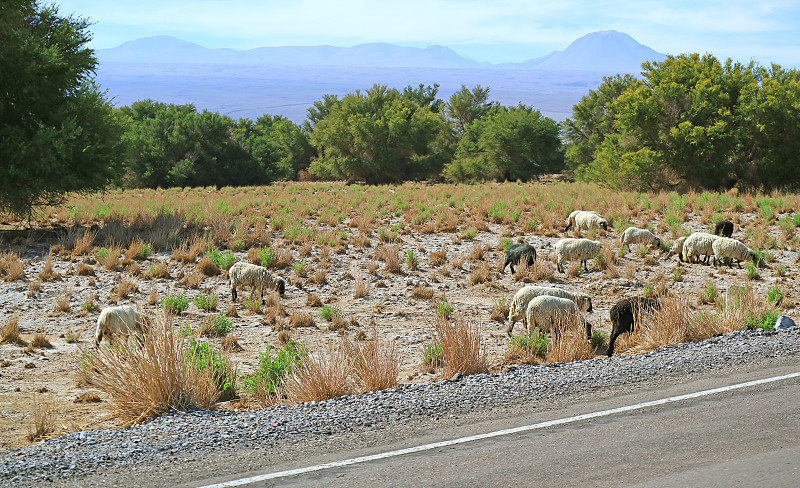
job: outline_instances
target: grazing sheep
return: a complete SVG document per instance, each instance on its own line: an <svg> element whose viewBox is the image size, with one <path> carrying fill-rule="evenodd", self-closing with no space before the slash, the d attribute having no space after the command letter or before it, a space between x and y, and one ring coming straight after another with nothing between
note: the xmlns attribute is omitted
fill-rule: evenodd
<svg viewBox="0 0 800 488"><path fill-rule="evenodd" d="M712 247L714 255L714 265L718 266L722 259L726 257L731 259L727 266L732 267L732 261L735 259L739 268L742 269L741 261L755 261L755 252L747 247L746 245L737 240L725 237L720 237L713 242Z"/></svg>
<svg viewBox="0 0 800 488"><path fill-rule="evenodd" d="M721 221L716 224L714 234L716 235L730 238L732 235L734 227L733 223L729 221Z"/></svg>
<svg viewBox="0 0 800 488"><path fill-rule="evenodd" d="M510 265L512 275L514 272L514 264L519 265L520 260L525 257L528 266L533 266L536 258L536 251L533 245L521 243L509 245L506 251L506 257L503 269L503 272L506 267Z"/></svg>
<svg viewBox="0 0 800 488"><path fill-rule="evenodd" d="M715 235L702 232L696 232L687 237L683 244L683 261L689 263L698 262L694 260L701 255L705 255L703 262L704 264L708 264L709 259L713 252L712 245L714 241L720 237Z"/></svg>
<svg viewBox="0 0 800 488"><path fill-rule="evenodd" d="M526 312L528 304L532 299L538 296L555 296L568 299L574 301L581 310L590 313L593 311L591 297L586 294L578 292L572 292L559 288L528 285L517 291L512 299L509 309L507 332L510 335L517 320L522 320L527 330L528 326Z"/></svg>
<svg viewBox="0 0 800 488"><path fill-rule="evenodd" d="M571 228L574 224L578 231L602 228L604 230L608 231L608 223L601 215L593 211L574 211L567 217L565 232Z"/></svg>
<svg viewBox="0 0 800 488"><path fill-rule="evenodd" d="M137 311L130 305L117 306L107 307L102 310L98 318L96 332L95 345L98 347L105 336L109 342L116 338L127 337L133 332L141 332L142 330Z"/></svg>
<svg viewBox="0 0 800 488"><path fill-rule="evenodd" d="M572 317L579 317L580 313L575 302L567 298L546 295L542 295L533 298L528 304L526 310L526 319L531 328L538 327L541 331L556 334L558 330L557 326L565 324ZM591 338L591 324L585 321L587 339Z"/></svg>
<svg viewBox="0 0 800 488"><path fill-rule="evenodd" d="M259 289L262 294L262 301L265 301L264 290L267 289L277 290L282 297L285 292L285 280L281 277L271 272L262 266L240 261L231 266L228 272L230 281L232 297L235 302L237 298L237 286L250 286L254 290Z"/></svg>
<svg viewBox="0 0 800 488"><path fill-rule="evenodd" d="M613 355L615 342L618 336L624 333L631 333L637 325L635 321L639 313L652 311L660 308L660 304L656 298L637 297L631 298L624 298L614 305L610 311L610 316L612 323L612 327L607 354L609 357Z"/></svg>
<svg viewBox="0 0 800 488"><path fill-rule="evenodd" d="M641 229L633 227L627 227L620 238L621 244L629 246L633 244L638 244L655 246L657 247L661 245L661 242L659 238L646 229Z"/></svg>
<svg viewBox="0 0 800 488"><path fill-rule="evenodd" d="M668 257L677 254L680 262L683 262L683 249L684 243L688 236L682 236L675 240L672 245L668 253Z"/></svg>
<svg viewBox="0 0 800 488"><path fill-rule="evenodd" d="M557 260L557 267L559 272L564 272L562 264L565 261L580 261L582 266L587 270L587 260L592 259L602 251L602 243L588 239L576 238L565 238L558 241L555 245Z"/></svg>

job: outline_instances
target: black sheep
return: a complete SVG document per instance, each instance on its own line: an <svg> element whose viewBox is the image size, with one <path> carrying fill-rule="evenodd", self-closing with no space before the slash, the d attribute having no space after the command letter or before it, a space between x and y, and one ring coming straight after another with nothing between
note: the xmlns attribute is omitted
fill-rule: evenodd
<svg viewBox="0 0 800 488"><path fill-rule="evenodd" d="M660 304L657 299L653 298L639 297L621 299L610 311L610 315L612 323L612 330L609 341L609 345L607 355L612 357L614 350L614 344L617 337L623 333L632 332L637 324L634 324L635 312L646 311L651 311L660 308Z"/></svg>
<svg viewBox="0 0 800 488"><path fill-rule="evenodd" d="M730 238L732 236L734 225L731 221L721 221L716 224L715 229L715 235L718 235Z"/></svg>
<svg viewBox="0 0 800 488"><path fill-rule="evenodd" d="M522 257L525 256L528 266L533 266L536 258L536 251L533 245L518 243L509 246L506 250L506 257L503 269L503 272L506 267L510 265L512 274L514 273L514 264L518 265Z"/></svg>

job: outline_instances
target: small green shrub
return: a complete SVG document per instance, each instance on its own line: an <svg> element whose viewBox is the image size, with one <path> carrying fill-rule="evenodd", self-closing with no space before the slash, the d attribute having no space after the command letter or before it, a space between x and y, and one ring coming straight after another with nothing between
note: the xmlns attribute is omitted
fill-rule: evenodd
<svg viewBox="0 0 800 488"><path fill-rule="evenodd" d="M542 358L546 356L549 339L548 335L536 327L532 331L523 333L515 336L513 333L509 333L509 348L523 351L538 357Z"/></svg>
<svg viewBox="0 0 800 488"><path fill-rule="evenodd" d="M757 265L752 262L748 262L746 266L746 270L748 279L753 280L758 280L760 277L760 273L759 273Z"/></svg>
<svg viewBox="0 0 800 488"><path fill-rule="evenodd" d="M204 323L201 331L201 335L209 337L223 337L229 333L232 327L232 322L224 313L220 313L212 318L210 318Z"/></svg>
<svg viewBox="0 0 800 488"><path fill-rule="evenodd" d="M161 308L166 312L174 315L178 315L184 311L188 308L188 300L182 292L177 294L168 296L163 298L161 304Z"/></svg>
<svg viewBox="0 0 800 488"><path fill-rule="evenodd" d="M435 344L427 343L425 349L423 356L423 362L426 366L435 367L441 367L443 364L443 350L441 344Z"/></svg>
<svg viewBox="0 0 800 488"><path fill-rule="evenodd" d="M778 318L781 314L781 312L777 310L770 312L764 312L761 314L755 315L751 315L745 322L744 328L749 330L760 329L773 329Z"/></svg>
<svg viewBox="0 0 800 488"><path fill-rule="evenodd" d="M595 349L604 344L608 336L607 332L601 329L593 329L592 334L590 340L590 346Z"/></svg>
<svg viewBox="0 0 800 488"><path fill-rule="evenodd" d="M318 314L320 317L330 322L336 318L341 316L342 312L337 308L333 306L328 305L324 305Z"/></svg>
<svg viewBox="0 0 800 488"><path fill-rule="evenodd" d="M210 343L202 343L194 339L190 339L185 352L186 361L188 366L202 372L210 372L219 391L221 392L219 401L226 401L235 397L236 385L236 375L234 369L229 362L225 355L221 352L213 349Z"/></svg>
<svg viewBox="0 0 800 488"><path fill-rule="evenodd" d="M453 305L449 303L445 300L443 300L437 303L436 313L437 317L445 319L450 319L454 311Z"/></svg>
<svg viewBox="0 0 800 488"><path fill-rule="evenodd" d="M295 366L299 364L308 353L305 345L289 340L283 348L277 351L273 357L271 353L271 347L269 343L265 352L259 354L259 366L253 375L241 379L239 383L239 389L258 397L263 397L275 395L280 391L285 380Z"/></svg>
<svg viewBox="0 0 800 488"><path fill-rule="evenodd" d="M655 292L654 287L651 283L646 283L643 288L642 293L643 297L651 297L653 296Z"/></svg>
<svg viewBox="0 0 800 488"><path fill-rule="evenodd" d="M406 254L406 258L405 262L410 269L417 269L419 262L418 258L413 249L407 249Z"/></svg>
<svg viewBox="0 0 800 488"><path fill-rule="evenodd" d="M258 255L261 266L268 268L270 268L274 265L276 257L275 253L271 250L269 246L265 246L259 250Z"/></svg>
<svg viewBox="0 0 800 488"><path fill-rule="evenodd" d="M777 306L779 306L782 301L784 297L783 291L780 287L776 286L771 286L767 292L767 297L769 302Z"/></svg>
<svg viewBox="0 0 800 488"><path fill-rule="evenodd" d="M207 311L212 311L216 309L217 303L217 298L216 294L212 292L202 293L193 298L193 302L198 308Z"/></svg>
<svg viewBox="0 0 800 488"><path fill-rule="evenodd" d="M228 269L239 259L229 250L224 252L216 249L212 249L209 253L209 257L214 264L215 264L220 268Z"/></svg>

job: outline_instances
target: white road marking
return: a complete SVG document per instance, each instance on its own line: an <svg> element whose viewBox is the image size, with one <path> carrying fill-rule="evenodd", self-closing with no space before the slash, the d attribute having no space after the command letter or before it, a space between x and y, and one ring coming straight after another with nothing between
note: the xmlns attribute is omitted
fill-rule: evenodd
<svg viewBox="0 0 800 488"><path fill-rule="evenodd" d="M234 487L279 478L336 468L399 456L486 439L562 425L595 418L613 415L686 400L693 399L764 384L800 377L800 372L746 382L723 387L626 406L549 421L460 438L428 444L376 454L300 468L243 478L226 482L202 486L198 488L221 488Z"/></svg>

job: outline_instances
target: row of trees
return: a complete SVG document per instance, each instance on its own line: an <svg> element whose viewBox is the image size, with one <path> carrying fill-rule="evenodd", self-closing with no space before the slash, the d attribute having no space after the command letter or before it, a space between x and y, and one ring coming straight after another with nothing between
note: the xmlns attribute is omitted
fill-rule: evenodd
<svg viewBox="0 0 800 488"><path fill-rule="evenodd" d="M438 98L438 85L407 86L402 91L382 85L343 96L325 95L308 110L307 120L300 126L279 116L235 120L211 111L198 112L193 105L174 105L145 100L114 110L93 80L97 60L86 44L91 38L86 20L60 16L54 6L41 7L35 0L5 0L0 9L0 208L22 216L41 205L60 203L67 192L94 191L113 184L131 187L150 187L261 184L306 174L319 178L382 183L421 179L458 182L528 180L541 173L564 170L582 179L617 188L658 189L753 187L796 187L800 178L800 74L795 70L719 61L711 55L668 56L663 62L643 63L642 79L630 75L607 77L574 107L573 117L559 124L529 106L505 107L489 100L489 87L462 87L445 102Z"/></svg>
<svg viewBox="0 0 800 488"><path fill-rule="evenodd" d="M618 188L661 189L753 187L799 189L800 185L800 72L773 65L766 69L753 62L742 64L728 60L723 64L711 54L669 56L662 62L643 63L642 80L629 75L604 78L602 84L574 107L573 117L564 123L564 138L567 143L565 167L579 178Z"/></svg>

